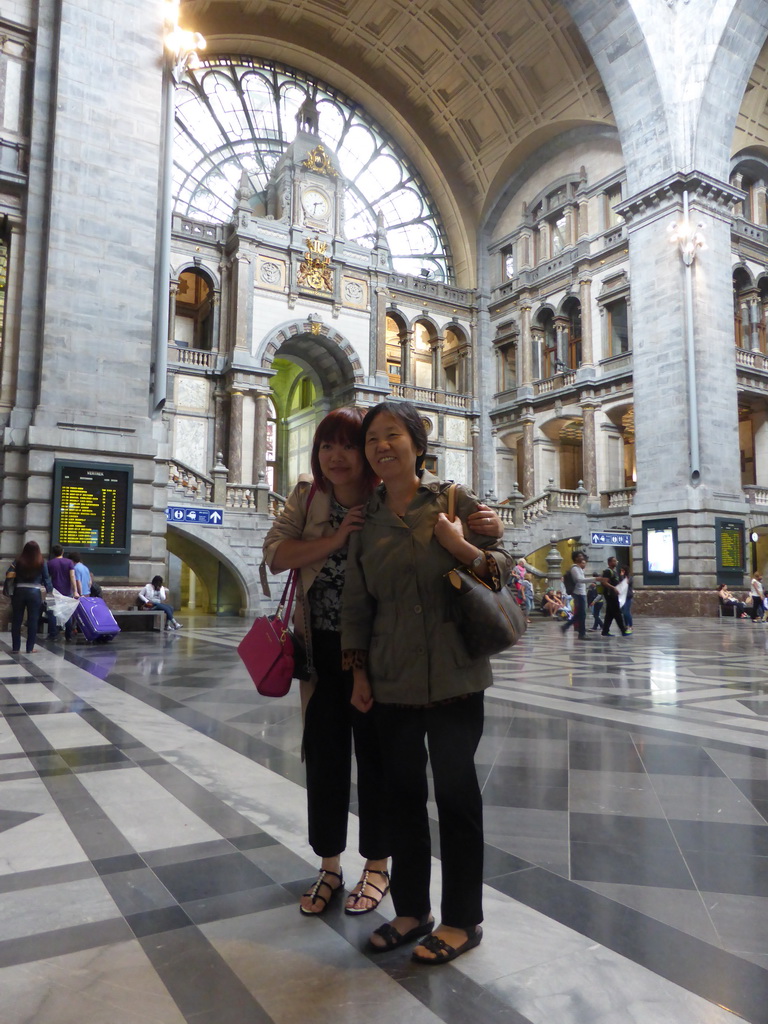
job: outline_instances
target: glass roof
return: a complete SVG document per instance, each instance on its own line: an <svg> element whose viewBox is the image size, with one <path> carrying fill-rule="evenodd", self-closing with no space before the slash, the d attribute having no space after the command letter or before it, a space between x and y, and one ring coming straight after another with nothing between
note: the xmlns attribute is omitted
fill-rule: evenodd
<svg viewBox="0 0 768 1024"><path fill-rule="evenodd" d="M201 221L230 222L237 202L236 193L244 170L255 192L263 192L272 169L297 133L296 113L308 95L319 109L319 137L336 155L347 185L345 204L345 226L348 239L369 247L374 244L377 212L381 211L396 272L417 276L427 269L431 279L447 282L452 278L447 241L436 210L421 178L390 137L377 125L361 106L329 86L284 65L242 57L203 62L197 70L189 72L177 89L174 155L174 211Z"/></svg>

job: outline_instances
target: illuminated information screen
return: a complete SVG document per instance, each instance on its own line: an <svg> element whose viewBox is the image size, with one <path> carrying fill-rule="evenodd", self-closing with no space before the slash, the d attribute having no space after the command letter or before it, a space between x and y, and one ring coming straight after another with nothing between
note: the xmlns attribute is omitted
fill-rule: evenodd
<svg viewBox="0 0 768 1024"><path fill-rule="evenodd" d="M718 574L734 574L739 578L746 570L745 548L745 525L743 520L732 520L721 518L716 518L715 523L716 531L717 565Z"/></svg>
<svg viewBox="0 0 768 1024"><path fill-rule="evenodd" d="M56 462L55 467L54 520L53 540L66 548L79 547L91 550L124 551L128 549L130 530L130 512L132 500L132 467L89 463Z"/></svg>

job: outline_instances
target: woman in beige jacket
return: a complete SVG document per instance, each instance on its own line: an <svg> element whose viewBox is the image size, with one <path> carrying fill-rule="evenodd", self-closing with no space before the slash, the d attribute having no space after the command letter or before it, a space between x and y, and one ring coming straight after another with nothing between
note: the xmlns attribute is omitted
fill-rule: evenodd
<svg viewBox="0 0 768 1024"><path fill-rule="evenodd" d="M428 441L417 409L408 403L383 403L369 411L363 423L366 456L382 483L370 500L364 527L351 538L342 606L342 645L345 660L354 668L353 705L376 720L391 808L392 896L397 916L370 935L372 951L385 951L426 935L412 955L419 963L444 964L479 944L481 937L483 840L482 801L473 758L483 730L483 691L493 682L489 659L469 655L452 614L447 572L462 563L497 589L506 583L513 561L497 542L478 535L472 516L479 507L476 497L462 486L457 489L457 519L447 519L449 483L437 479L421 468ZM427 758L431 765L439 824L443 884L440 926L436 926L430 910L431 853L427 771Z"/></svg>

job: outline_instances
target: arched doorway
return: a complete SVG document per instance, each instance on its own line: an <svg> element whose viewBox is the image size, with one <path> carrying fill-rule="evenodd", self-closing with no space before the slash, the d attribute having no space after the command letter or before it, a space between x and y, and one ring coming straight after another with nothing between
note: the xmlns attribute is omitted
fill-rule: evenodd
<svg viewBox="0 0 768 1024"><path fill-rule="evenodd" d="M282 326L266 338L261 348L261 364L275 371L270 379L271 400L274 412L273 489L284 495L288 494L301 475L309 472L312 440L317 423L330 409L356 403L357 387L363 384L363 368L351 344L336 330L316 319L311 318L307 321Z"/></svg>

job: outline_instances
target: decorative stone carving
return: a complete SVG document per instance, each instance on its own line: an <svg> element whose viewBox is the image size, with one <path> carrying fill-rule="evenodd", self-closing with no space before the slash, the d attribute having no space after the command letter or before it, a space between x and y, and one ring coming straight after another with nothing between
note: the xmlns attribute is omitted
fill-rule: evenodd
<svg viewBox="0 0 768 1024"><path fill-rule="evenodd" d="M176 374L175 403L179 410L191 410L208 412L209 386L206 379Z"/></svg>
<svg viewBox="0 0 768 1024"><path fill-rule="evenodd" d="M445 435L446 441L461 444L467 444L467 425L465 419L453 416L447 416L445 420Z"/></svg>
<svg viewBox="0 0 768 1024"><path fill-rule="evenodd" d="M263 262L260 268L260 279L265 283L271 285L275 285L280 283L281 275L280 268L277 263L271 262Z"/></svg>
<svg viewBox="0 0 768 1024"><path fill-rule="evenodd" d="M203 418L183 416L177 416L175 420L174 433L174 457L188 466L203 473L207 471L208 464L206 448L207 420Z"/></svg>
<svg viewBox="0 0 768 1024"><path fill-rule="evenodd" d="M347 280L344 285L344 299L346 303L359 306L364 304L365 298L365 287L362 282L355 280Z"/></svg>

